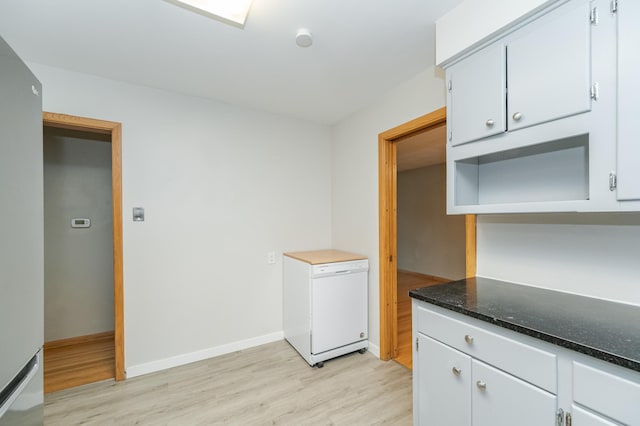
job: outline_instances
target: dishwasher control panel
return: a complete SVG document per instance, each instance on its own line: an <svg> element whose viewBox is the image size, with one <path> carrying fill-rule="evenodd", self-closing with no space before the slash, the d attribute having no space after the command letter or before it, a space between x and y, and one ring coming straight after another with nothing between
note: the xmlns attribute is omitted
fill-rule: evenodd
<svg viewBox="0 0 640 426"><path fill-rule="evenodd" d="M318 276L346 274L358 272L364 272L368 271L368 260L357 260L359 261L354 261L330 263L315 265L312 266L311 271L312 276Z"/></svg>

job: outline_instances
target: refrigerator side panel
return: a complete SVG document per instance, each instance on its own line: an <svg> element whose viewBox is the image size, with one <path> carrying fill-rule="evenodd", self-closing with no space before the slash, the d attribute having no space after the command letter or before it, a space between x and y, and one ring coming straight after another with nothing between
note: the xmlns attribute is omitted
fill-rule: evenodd
<svg viewBox="0 0 640 426"><path fill-rule="evenodd" d="M0 409L0 426L42 426L44 413L43 383L42 350L36 357L37 361L36 365L31 367L28 375L22 379L20 385L11 396L9 400Z"/></svg>
<svg viewBox="0 0 640 426"><path fill-rule="evenodd" d="M0 37L0 134L0 198L2 205L0 212L0 391L4 389L25 365L41 348L43 341L43 198L42 121L41 85L38 81L8 45Z"/></svg>

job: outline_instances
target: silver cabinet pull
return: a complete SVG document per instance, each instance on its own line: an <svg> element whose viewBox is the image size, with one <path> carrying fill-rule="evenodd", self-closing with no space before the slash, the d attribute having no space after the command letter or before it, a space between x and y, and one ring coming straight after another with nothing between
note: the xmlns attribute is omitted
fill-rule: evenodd
<svg viewBox="0 0 640 426"><path fill-rule="evenodd" d="M488 119L485 124L485 125L487 125L485 126L490 128L494 126L494 124L495 124L493 119Z"/></svg>
<svg viewBox="0 0 640 426"><path fill-rule="evenodd" d="M486 383L482 381L477 381L476 386L477 384L478 389L482 390L482 391L486 390Z"/></svg>
<svg viewBox="0 0 640 426"><path fill-rule="evenodd" d="M522 113L518 112L517 112L515 113L514 113L512 117L514 121L518 121L521 120L522 116Z"/></svg>
<svg viewBox="0 0 640 426"><path fill-rule="evenodd" d="M474 340L473 336L469 335L465 335L464 339L467 344L472 344Z"/></svg>
<svg viewBox="0 0 640 426"><path fill-rule="evenodd" d="M460 376L461 374L461 369L457 367L454 366L452 369L453 374L456 376Z"/></svg>

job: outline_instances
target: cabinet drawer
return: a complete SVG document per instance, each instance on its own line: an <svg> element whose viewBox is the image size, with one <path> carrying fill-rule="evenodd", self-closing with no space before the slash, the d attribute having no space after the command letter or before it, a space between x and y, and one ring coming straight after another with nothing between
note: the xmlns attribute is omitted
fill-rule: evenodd
<svg viewBox="0 0 640 426"><path fill-rule="evenodd" d="M418 331L487 363L497 366L501 369L539 387L555 394L557 390L557 368L556 355L519 342L487 330L418 306L416 313L418 317Z"/></svg>
<svg viewBox="0 0 640 426"><path fill-rule="evenodd" d="M591 367L574 361L573 366L573 398L575 402L589 408L617 421L631 425L640 424L640 384L626 379Z"/></svg>

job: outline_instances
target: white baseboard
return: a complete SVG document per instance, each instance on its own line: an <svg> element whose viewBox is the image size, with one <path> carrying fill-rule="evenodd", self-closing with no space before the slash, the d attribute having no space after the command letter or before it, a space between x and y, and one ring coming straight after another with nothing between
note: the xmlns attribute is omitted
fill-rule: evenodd
<svg viewBox="0 0 640 426"><path fill-rule="evenodd" d="M380 350L379 346L375 345L370 340L368 343L368 350L371 354L376 356L379 360L380 356Z"/></svg>
<svg viewBox="0 0 640 426"><path fill-rule="evenodd" d="M284 339L284 333L281 331L240 341L234 342L198 351L136 365L130 366L126 368L126 377L131 378L175 367L207 359L223 355L237 351L254 347Z"/></svg>

